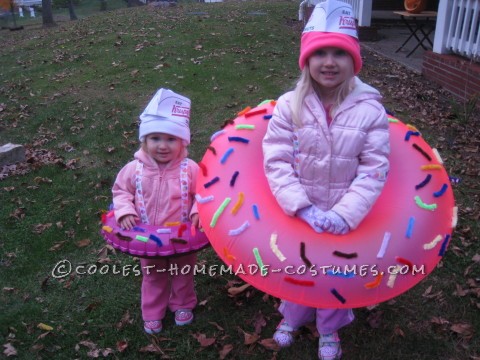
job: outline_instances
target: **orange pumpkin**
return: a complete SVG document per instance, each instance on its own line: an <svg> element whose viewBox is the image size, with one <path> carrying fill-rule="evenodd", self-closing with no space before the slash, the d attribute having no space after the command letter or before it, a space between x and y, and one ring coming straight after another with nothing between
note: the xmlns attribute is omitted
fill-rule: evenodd
<svg viewBox="0 0 480 360"><path fill-rule="evenodd" d="M404 2L404 6L407 12L411 13L416 14L423 12L426 8L427 4L427 0L405 0Z"/></svg>

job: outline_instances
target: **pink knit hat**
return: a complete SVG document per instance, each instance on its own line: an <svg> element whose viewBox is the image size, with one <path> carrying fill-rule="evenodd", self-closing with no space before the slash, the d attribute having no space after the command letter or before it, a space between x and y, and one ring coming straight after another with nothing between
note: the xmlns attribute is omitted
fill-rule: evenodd
<svg viewBox="0 0 480 360"><path fill-rule="evenodd" d="M326 47L335 47L343 49L352 56L354 64L354 73L358 74L362 66L362 60L361 58L355 19L351 5L342 1L336 0L327 0L316 5L307 24L302 34L300 51L299 66L302 71L309 57L319 49Z"/></svg>

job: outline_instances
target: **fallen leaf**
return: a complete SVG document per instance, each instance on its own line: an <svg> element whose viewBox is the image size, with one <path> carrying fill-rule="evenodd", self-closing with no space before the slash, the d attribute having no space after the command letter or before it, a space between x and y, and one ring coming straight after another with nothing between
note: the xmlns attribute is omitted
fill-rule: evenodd
<svg viewBox="0 0 480 360"><path fill-rule="evenodd" d="M260 311L259 310L255 316L254 321L255 334L260 334L262 330L262 328L266 326L267 323L265 318L262 312Z"/></svg>
<svg viewBox="0 0 480 360"><path fill-rule="evenodd" d="M128 345L127 341L123 340L122 341L118 341L116 344L116 348L118 352L122 352L126 350L128 346Z"/></svg>
<svg viewBox="0 0 480 360"><path fill-rule="evenodd" d="M36 327L42 330L48 331L52 331L53 329L54 328L50 326L43 323L39 323Z"/></svg>
<svg viewBox="0 0 480 360"><path fill-rule="evenodd" d="M61 249L61 247L67 242L65 241L61 241L63 242L59 242L55 244L51 247L50 246L49 251L56 251L60 249Z"/></svg>
<svg viewBox="0 0 480 360"><path fill-rule="evenodd" d="M250 345L256 343L260 337L258 334L250 334L246 332L244 332L244 344L246 345Z"/></svg>
<svg viewBox="0 0 480 360"><path fill-rule="evenodd" d="M42 234L45 230L49 229L52 225L52 223L47 223L45 224L40 224L34 225L33 230L34 233L38 234Z"/></svg>
<svg viewBox="0 0 480 360"><path fill-rule="evenodd" d="M474 333L474 329L472 325L471 324L463 323L456 323L458 324L453 324L450 328L450 330L460 335L463 339L467 341L471 339L472 338Z"/></svg>
<svg viewBox="0 0 480 360"><path fill-rule="evenodd" d="M161 354L163 355L164 353L159 347L154 344L150 344L146 346L139 349L140 352L151 353L157 354Z"/></svg>
<svg viewBox="0 0 480 360"><path fill-rule="evenodd" d="M233 350L233 345L231 344L227 344L223 346L223 347L219 352L219 359L223 360L228 354L229 353Z"/></svg>
<svg viewBox="0 0 480 360"><path fill-rule="evenodd" d="M264 339L258 342L258 343L264 347L269 350L278 351L280 350L280 348L276 342L271 338L267 339Z"/></svg>
<svg viewBox="0 0 480 360"><path fill-rule="evenodd" d="M3 352L7 357L12 356L17 356L17 351L12 344L8 343L7 343L3 345L5 349L4 350Z"/></svg>
<svg viewBox="0 0 480 360"><path fill-rule="evenodd" d="M224 331L224 330L218 323L214 322L208 322L211 324L216 327L219 331Z"/></svg>
<svg viewBox="0 0 480 360"><path fill-rule="evenodd" d="M252 285L248 284L245 284L239 287L231 287L228 289L228 293L232 296L236 296L240 294L250 287Z"/></svg>
<svg viewBox="0 0 480 360"><path fill-rule="evenodd" d="M205 334L201 333L195 333L197 334L193 334L193 337L200 343L201 347L207 347L214 344L216 340L215 338L207 338Z"/></svg>
<svg viewBox="0 0 480 360"><path fill-rule="evenodd" d="M76 242L76 246L80 248L82 248L90 245L91 244L91 240L89 239L82 239L84 240L79 240L81 241Z"/></svg>
<svg viewBox="0 0 480 360"><path fill-rule="evenodd" d="M439 317L432 317L431 322L432 323L442 325L451 323L449 321L443 318Z"/></svg>
<svg viewBox="0 0 480 360"><path fill-rule="evenodd" d="M133 323L133 320L130 315L129 310L126 310L121 319L115 326L118 330L123 329L125 326Z"/></svg>

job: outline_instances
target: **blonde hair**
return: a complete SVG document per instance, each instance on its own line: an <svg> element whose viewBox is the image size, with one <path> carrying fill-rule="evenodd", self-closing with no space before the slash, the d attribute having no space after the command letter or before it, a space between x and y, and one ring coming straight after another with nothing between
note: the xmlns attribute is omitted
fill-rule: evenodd
<svg viewBox="0 0 480 360"><path fill-rule="evenodd" d="M301 111L305 97L314 89L314 81L311 77L308 62L307 62L304 67L294 90L291 104L293 124L297 127L302 127ZM338 107L350 93L354 87L354 75L353 70L351 76L336 88L335 101L334 105L330 111L330 115L332 116Z"/></svg>

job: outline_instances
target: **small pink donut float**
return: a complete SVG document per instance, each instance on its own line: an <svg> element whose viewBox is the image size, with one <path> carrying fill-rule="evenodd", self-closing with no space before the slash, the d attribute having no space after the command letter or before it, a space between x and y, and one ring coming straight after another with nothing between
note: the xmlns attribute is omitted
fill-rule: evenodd
<svg viewBox="0 0 480 360"><path fill-rule="evenodd" d="M184 223L179 222L167 223L162 227L152 225L138 224L131 230L125 230L121 229L115 219L114 211L112 210L102 215L102 227L100 232L103 237L111 246L120 251L129 255L144 258L155 258L186 254L192 252L198 251L209 245L209 241L204 232L197 229L188 222Z"/></svg>
<svg viewBox="0 0 480 360"><path fill-rule="evenodd" d="M450 181L438 153L427 144L416 129L393 117L389 117L391 142L390 171L383 192L370 212L358 228L345 235L319 234L299 219L285 214L270 191L263 169L262 141L276 101L267 101L252 109L247 108L221 130L212 136L211 143L200 164L201 172L197 184L197 198L200 220L213 248L225 264L225 268L256 288L273 296L308 306L323 308L351 308L369 306L391 299L407 291L431 273L446 251L457 216Z"/></svg>

